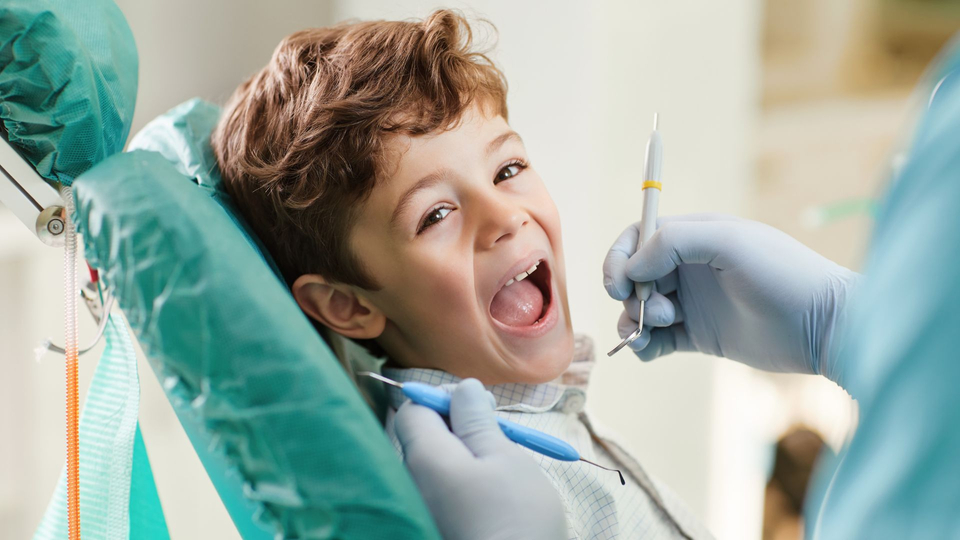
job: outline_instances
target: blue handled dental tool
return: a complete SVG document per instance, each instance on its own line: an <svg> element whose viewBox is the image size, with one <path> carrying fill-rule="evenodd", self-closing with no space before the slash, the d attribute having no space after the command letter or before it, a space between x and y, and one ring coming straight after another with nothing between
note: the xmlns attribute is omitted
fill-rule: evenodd
<svg viewBox="0 0 960 540"><path fill-rule="evenodd" d="M619 470L605 467L585 459L580 456L578 451L569 444L555 437L502 418L496 418L501 429L510 440L533 451L554 459L564 461L581 461L605 470L618 473L622 485L625 485L625 479ZM367 376L387 384L400 388L405 396L415 403L431 409L444 416L450 417L450 394L440 388L428 384L413 382L400 383L374 372L357 372L358 376Z"/></svg>
<svg viewBox="0 0 960 540"><path fill-rule="evenodd" d="M658 114L655 113L653 130L647 143L645 159L644 180L642 185L643 201L640 230L637 248L638 252L644 243L650 239L656 230L658 211L659 196L662 188L661 177L663 154L663 144L658 129ZM645 303L653 288L653 282L647 282L636 285L636 295L640 302L638 328L619 343L607 356L610 357L635 340L642 334Z"/></svg>

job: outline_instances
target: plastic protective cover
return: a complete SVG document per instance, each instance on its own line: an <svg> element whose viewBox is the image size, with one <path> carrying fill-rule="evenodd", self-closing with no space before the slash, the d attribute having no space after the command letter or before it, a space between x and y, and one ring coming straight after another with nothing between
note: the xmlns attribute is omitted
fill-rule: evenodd
<svg viewBox="0 0 960 540"><path fill-rule="evenodd" d="M331 351L293 300L222 193L208 140L218 114L216 107L192 100L156 120L135 137L131 147L146 148L114 156L78 178L74 185L79 225L88 258L116 296L232 518L245 538L265 537L277 530L286 538L357 538L372 539L435 538L439 536L416 487L394 452L375 417Z"/></svg>
<svg viewBox="0 0 960 540"><path fill-rule="evenodd" d="M135 43L129 27L119 8L110 0L1 0L0 5L0 119L10 141L44 178L69 185L74 178L105 158L122 150L130 129L137 90L138 60Z"/></svg>

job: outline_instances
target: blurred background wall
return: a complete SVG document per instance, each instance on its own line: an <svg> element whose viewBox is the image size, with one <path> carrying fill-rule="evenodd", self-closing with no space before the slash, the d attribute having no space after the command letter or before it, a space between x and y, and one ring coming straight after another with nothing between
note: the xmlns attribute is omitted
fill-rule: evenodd
<svg viewBox="0 0 960 540"><path fill-rule="evenodd" d="M521 133L562 214L574 329L592 336L601 355L587 401L595 419L620 433L649 471L674 489L721 539L798 538L798 522L788 506L763 518L776 440L795 425L808 426L836 449L855 421L855 409L846 395L831 383L813 377L770 375L696 355L679 355L643 365L627 352L608 360L601 353L617 342L616 324L621 308L603 292L600 267L608 246L624 227L638 219L643 150L654 112L659 112L665 144L663 214L726 212L761 220L784 230L830 258L856 269L868 240L870 203L878 194L890 149L902 133L910 90L935 52L958 26L954 2L895 0L791 0L563 1L543 3L479 0L442 4L491 21L500 33L493 56L509 78L511 125ZM0 357L7 372L0 380L0 538L29 538L52 492L63 460L63 360L49 353L36 363L33 348L47 335L62 342L61 252L40 246L13 217L0 207ZM140 88L133 130L175 105L196 95L221 104L241 81L267 62L277 41L294 30L354 18L422 18L439 4L418 1L214 0L119 0L137 39L140 56ZM141 423L173 538L234 538L235 532L151 371L141 358ZM92 373L97 352L81 359L82 388ZM81 336L92 336L93 324L82 314Z"/></svg>

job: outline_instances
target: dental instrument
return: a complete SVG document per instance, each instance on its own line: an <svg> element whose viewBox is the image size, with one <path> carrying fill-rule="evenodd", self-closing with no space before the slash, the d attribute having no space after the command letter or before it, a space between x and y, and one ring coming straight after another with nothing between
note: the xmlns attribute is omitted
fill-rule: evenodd
<svg viewBox="0 0 960 540"><path fill-rule="evenodd" d="M552 436L502 418L496 418L501 429L510 440L533 451L554 459L562 461L581 461L605 470L618 473L622 485L625 485L625 478L619 470L605 467L581 457L578 451L566 442ZM414 382L401 383L374 372L363 371L356 374L360 376L366 376L398 388L402 391L405 396L415 403L429 408L444 416L450 417L450 394L437 387L422 383Z"/></svg>
<svg viewBox="0 0 960 540"><path fill-rule="evenodd" d="M77 251L78 247L76 225L73 221L74 206L73 195L69 186L62 186L60 192L65 204L64 222L65 226L64 242L65 246L64 269L65 309L65 331L66 335L64 348L66 371L66 430L67 450L66 455L68 526L70 540L81 540L79 467L80 463L79 451L79 387L78 372L79 366L77 308L78 285L77 270Z"/></svg>
<svg viewBox="0 0 960 540"><path fill-rule="evenodd" d="M653 130L649 138L646 148L644 176L644 181L642 185L643 201L640 230L637 248L638 252L643 244L650 239L656 230L659 196L662 188L661 179L663 144L658 129L658 114L654 113ZM643 321L645 305L645 301L653 290L653 282L646 282L636 285L636 295L640 302L640 309L637 329L625 338L613 349L607 354L610 357L632 342L639 338L643 331Z"/></svg>

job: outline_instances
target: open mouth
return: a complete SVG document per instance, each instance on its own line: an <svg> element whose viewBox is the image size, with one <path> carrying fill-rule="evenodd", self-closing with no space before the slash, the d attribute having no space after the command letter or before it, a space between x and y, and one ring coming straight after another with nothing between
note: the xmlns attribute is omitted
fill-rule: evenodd
<svg viewBox="0 0 960 540"><path fill-rule="evenodd" d="M490 308L490 315L498 322L505 326L514 328L531 327L541 325L551 311L552 301L551 271L545 258L536 261L528 267L509 278L501 288L494 296Z"/></svg>

